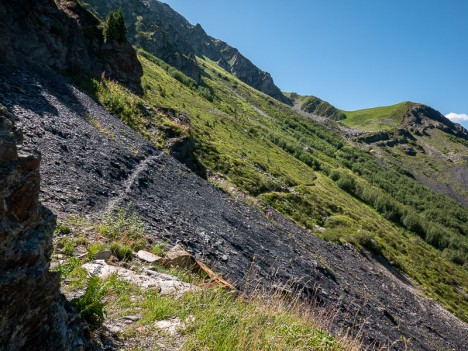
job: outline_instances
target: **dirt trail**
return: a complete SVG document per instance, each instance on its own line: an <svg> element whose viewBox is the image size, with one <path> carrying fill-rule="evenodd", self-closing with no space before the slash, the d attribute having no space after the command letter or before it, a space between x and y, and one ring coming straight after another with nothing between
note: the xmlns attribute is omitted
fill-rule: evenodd
<svg viewBox="0 0 468 351"><path fill-rule="evenodd" d="M125 197L126 196L131 193L131 189L135 182L140 176L142 172L147 171L151 164L157 160L160 159L163 154L162 151L159 155L153 156L146 158L140 162L127 179L123 183L120 188L124 190L119 191L119 195L109 201L106 207L104 212L109 212L116 208Z"/></svg>

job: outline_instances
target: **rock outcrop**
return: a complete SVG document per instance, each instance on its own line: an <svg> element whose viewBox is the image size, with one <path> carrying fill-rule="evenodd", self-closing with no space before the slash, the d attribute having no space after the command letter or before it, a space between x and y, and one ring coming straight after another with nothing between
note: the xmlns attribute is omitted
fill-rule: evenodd
<svg viewBox="0 0 468 351"><path fill-rule="evenodd" d="M412 132L420 135L424 135L428 129L436 128L465 140L468 140L468 131L459 124L452 122L438 111L426 105L420 104L411 104L403 119L402 126Z"/></svg>
<svg viewBox="0 0 468 351"><path fill-rule="evenodd" d="M122 7L129 29L129 40L170 64L198 82L202 73L196 61L195 56L201 57L205 56L212 60L247 84L284 103L291 104L291 102L274 83L270 74L261 70L237 50L221 40L210 37L199 24L195 25L190 24L187 20L167 5L157 0L87 0L86 3L103 18L113 9Z"/></svg>
<svg viewBox="0 0 468 351"><path fill-rule="evenodd" d="M0 350L91 350L96 348L89 340L90 330L70 308L59 290L60 281L58 272L49 272L51 254L53 249L52 236L55 223L55 216L39 202L39 166L41 158L39 153L18 148L16 143L21 140L21 135L13 126L13 115L0 104L0 279Z"/></svg>
<svg viewBox="0 0 468 351"><path fill-rule="evenodd" d="M346 115L328 102L314 96L306 96L301 99L301 103L300 108L301 110L314 115L325 117L329 118L336 121L342 120L346 118Z"/></svg>
<svg viewBox="0 0 468 351"><path fill-rule="evenodd" d="M100 76L103 72L108 76L121 82L137 93L142 93L141 82L142 68L130 43L104 43L100 21L84 8L78 1L30 0L5 0L0 3L0 57L0 62L21 67L28 63L77 76L89 75Z"/></svg>

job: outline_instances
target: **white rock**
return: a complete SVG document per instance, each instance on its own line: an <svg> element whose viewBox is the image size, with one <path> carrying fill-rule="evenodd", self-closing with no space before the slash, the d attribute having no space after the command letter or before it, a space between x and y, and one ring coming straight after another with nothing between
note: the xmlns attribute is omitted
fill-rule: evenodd
<svg viewBox="0 0 468 351"><path fill-rule="evenodd" d="M137 257L142 260L151 263L153 263L161 260L161 257L158 256L146 251L142 250L141 250L137 252Z"/></svg>
<svg viewBox="0 0 468 351"><path fill-rule="evenodd" d="M154 326L158 329L171 335L175 335L179 332L177 331L185 327L184 325L179 318L173 318L175 319L164 320L155 322Z"/></svg>
<svg viewBox="0 0 468 351"><path fill-rule="evenodd" d="M146 273L140 274L126 268L109 265L103 260L96 260L92 262L84 264L83 267L91 274L97 275L101 278L106 278L113 274L117 274L119 278L146 289L152 288L160 291L161 295L175 295L179 297L188 291L194 290L197 288L191 284L180 281L177 277L166 274L151 271L151 275L148 270Z"/></svg>

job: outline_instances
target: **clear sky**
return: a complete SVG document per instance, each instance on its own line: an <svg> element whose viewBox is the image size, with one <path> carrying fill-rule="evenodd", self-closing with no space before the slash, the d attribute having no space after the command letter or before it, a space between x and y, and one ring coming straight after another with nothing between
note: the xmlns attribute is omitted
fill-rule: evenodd
<svg viewBox="0 0 468 351"><path fill-rule="evenodd" d="M277 85L284 91L293 91L303 95L315 95L345 110L353 110L370 107L394 104L406 100L428 104L445 114L453 113L450 117L468 128L468 0L291 0L287 1L271 0L164 0L173 8L189 20L193 24L200 23L209 35L223 40L237 48L257 66L271 73Z"/></svg>

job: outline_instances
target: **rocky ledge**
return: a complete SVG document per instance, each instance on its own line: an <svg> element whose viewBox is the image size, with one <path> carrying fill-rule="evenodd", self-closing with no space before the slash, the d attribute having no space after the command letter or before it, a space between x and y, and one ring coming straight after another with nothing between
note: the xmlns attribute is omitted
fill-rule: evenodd
<svg viewBox="0 0 468 351"><path fill-rule="evenodd" d="M95 350L96 346L89 341L90 330L71 309L59 290L60 279L58 273L49 271L50 260L53 248L52 243L52 236L55 223L55 216L39 202L39 168L41 157L39 153L22 149L17 146L17 142L21 141L21 134L13 126L13 116L0 104L0 270L1 274L0 279L0 350Z"/></svg>
<svg viewBox="0 0 468 351"><path fill-rule="evenodd" d="M128 42L120 43L114 42L104 43L101 25L100 21L83 7L79 1L71 0L8 0L0 2L0 62L13 66L21 67L31 64L49 68L75 76L100 76L104 71L105 75L126 85L136 93L142 93L141 82L141 77L143 73L141 65L132 46Z"/></svg>

